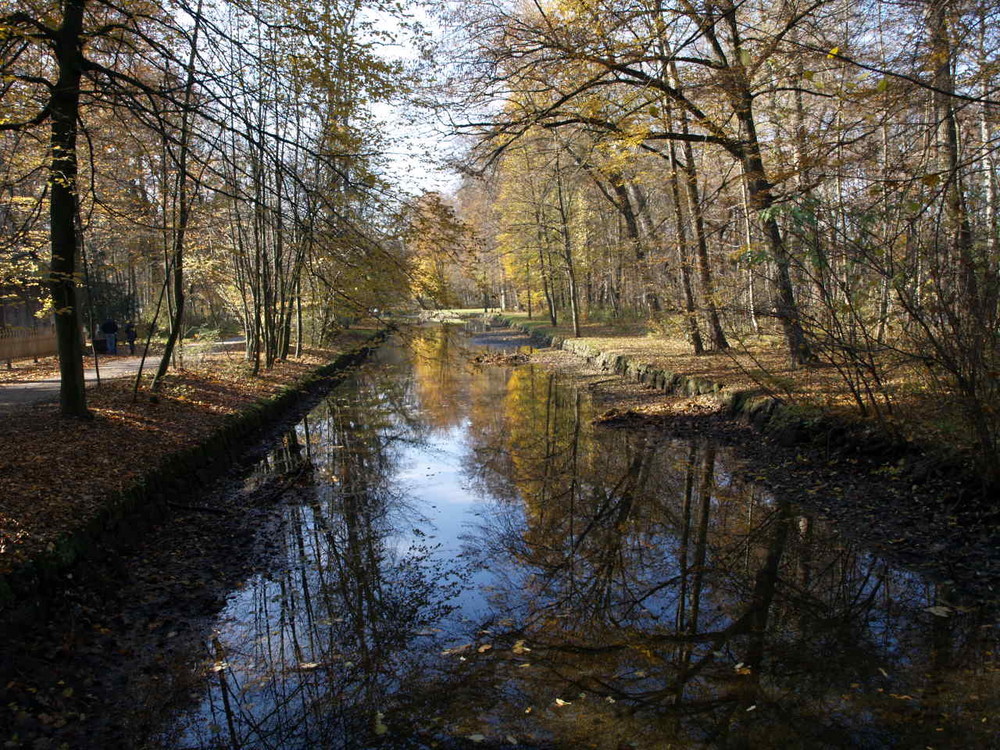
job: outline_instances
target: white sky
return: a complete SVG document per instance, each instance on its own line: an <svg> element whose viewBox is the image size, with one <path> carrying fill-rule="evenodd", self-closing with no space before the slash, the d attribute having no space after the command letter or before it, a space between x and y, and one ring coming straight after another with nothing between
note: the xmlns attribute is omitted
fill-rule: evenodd
<svg viewBox="0 0 1000 750"><path fill-rule="evenodd" d="M446 194L455 193L461 180L455 172L442 166L443 159L458 149L457 140L443 131L443 126L433 122L430 113L415 111L412 105L404 102L394 103L376 103L371 110L378 121L384 124L384 131L390 144L386 152L387 177L402 190L415 193L435 190ZM407 32L401 30L396 19L382 18L379 23L383 29L395 32L401 43L385 48L385 57L415 63L419 57L419 50L410 42ZM412 18L422 24L435 40L441 37L440 26L424 7L411 8Z"/></svg>

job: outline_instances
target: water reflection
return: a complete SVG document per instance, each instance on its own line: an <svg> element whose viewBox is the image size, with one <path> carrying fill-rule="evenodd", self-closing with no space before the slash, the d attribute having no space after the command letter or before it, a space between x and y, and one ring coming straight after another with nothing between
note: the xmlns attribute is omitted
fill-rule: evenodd
<svg viewBox="0 0 1000 750"><path fill-rule="evenodd" d="M208 647L206 694L173 728L168 744L195 747L400 747L517 745L531 747L899 747L990 746L997 741L996 627L992 614L956 601L948 588L892 566L743 478L726 450L707 442L670 440L660 432L593 429L588 398L542 369L469 368L456 335L441 328L383 353L286 437L254 481L290 476L295 486L285 509L275 566L234 594Z"/></svg>

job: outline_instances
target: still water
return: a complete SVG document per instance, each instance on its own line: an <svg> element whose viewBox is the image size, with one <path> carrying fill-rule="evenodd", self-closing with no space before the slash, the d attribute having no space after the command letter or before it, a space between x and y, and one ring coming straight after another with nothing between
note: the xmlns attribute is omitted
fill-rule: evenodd
<svg viewBox="0 0 1000 750"><path fill-rule="evenodd" d="M288 476L277 552L268 571L234 590L206 645L202 694L160 737L170 747L340 748L385 747L665 748L670 747L988 747L1000 744L996 619L990 611L954 601L946 586L892 566L816 519L741 477L728 450L704 441L681 441L656 432L595 428L589 395L540 367L474 367L462 333L442 327L387 346L285 436L247 483Z"/></svg>

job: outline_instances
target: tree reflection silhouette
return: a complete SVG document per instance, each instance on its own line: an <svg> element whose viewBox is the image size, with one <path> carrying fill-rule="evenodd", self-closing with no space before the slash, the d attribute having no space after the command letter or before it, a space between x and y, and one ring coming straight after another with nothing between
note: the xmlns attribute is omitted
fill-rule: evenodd
<svg viewBox="0 0 1000 750"><path fill-rule="evenodd" d="M729 450L705 440L674 440L662 430L595 429L588 395L538 367L469 369L451 334L429 332L403 348L391 349L339 390L282 442L261 476L308 467L287 504L274 566L234 598L212 648L213 686L186 739L207 746L317 747L461 747L470 734L529 747L710 746L767 747L992 745L997 736L984 718L997 708L997 632L988 608L962 612L949 588L893 566L814 517L748 480ZM461 498L437 517L461 515L463 522L435 530L425 519L442 502L438 484L413 484L404 468L440 462L433 440L460 446L466 486L446 488ZM476 588L487 609L473 609L461 595Z"/></svg>

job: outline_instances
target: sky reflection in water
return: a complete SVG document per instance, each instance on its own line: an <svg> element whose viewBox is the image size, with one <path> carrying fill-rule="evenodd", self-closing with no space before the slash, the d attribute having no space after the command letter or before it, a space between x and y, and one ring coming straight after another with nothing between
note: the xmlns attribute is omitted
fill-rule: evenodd
<svg viewBox="0 0 1000 750"><path fill-rule="evenodd" d="M475 368L468 364L458 332L436 328L385 350L309 415L257 469L258 477L294 477L285 507L279 553L268 573L247 581L220 615L206 665L206 694L169 732L170 742L182 747L641 747L984 747L997 744L997 636L992 613L952 601L948 588L887 564L823 524L730 472L729 452L711 443L670 440L661 434L593 428L588 397L540 368Z"/></svg>

